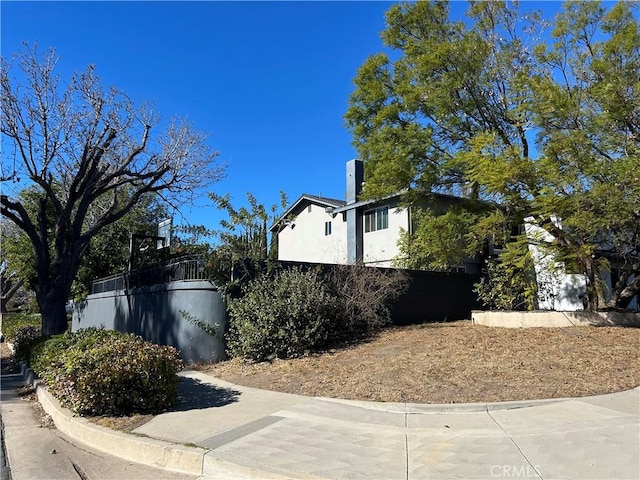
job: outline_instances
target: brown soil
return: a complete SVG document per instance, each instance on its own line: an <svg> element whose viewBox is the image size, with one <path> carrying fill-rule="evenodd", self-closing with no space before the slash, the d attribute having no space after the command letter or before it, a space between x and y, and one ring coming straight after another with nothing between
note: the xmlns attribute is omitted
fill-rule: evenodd
<svg viewBox="0 0 640 480"><path fill-rule="evenodd" d="M103 416L97 417L88 417L88 420L98 425L115 430L129 432L143 425L152 419L153 419L154 415L147 415L135 414L135 415L120 417Z"/></svg>
<svg viewBox="0 0 640 480"><path fill-rule="evenodd" d="M473 325L469 321L389 328L368 342L292 360L278 360L268 363L247 363L237 359L201 367L207 373L235 384L297 394L369 401L430 403L487 402L582 396L610 393L640 386L640 329L616 327L587 327L518 329L496 328Z"/></svg>

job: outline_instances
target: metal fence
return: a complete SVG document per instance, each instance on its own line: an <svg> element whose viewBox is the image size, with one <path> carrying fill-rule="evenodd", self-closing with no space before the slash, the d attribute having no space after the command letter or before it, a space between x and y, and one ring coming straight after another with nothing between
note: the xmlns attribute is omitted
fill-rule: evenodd
<svg viewBox="0 0 640 480"><path fill-rule="evenodd" d="M120 290L166 283L173 281L190 280L204 280L209 279L210 273L203 256L189 256L174 260L162 266L136 270L130 272L125 274L117 274L94 281L91 286L91 294Z"/></svg>

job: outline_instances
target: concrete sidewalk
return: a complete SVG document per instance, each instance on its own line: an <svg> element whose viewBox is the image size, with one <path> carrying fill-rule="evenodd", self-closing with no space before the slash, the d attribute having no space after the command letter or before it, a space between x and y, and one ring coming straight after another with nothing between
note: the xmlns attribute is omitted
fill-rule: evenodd
<svg viewBox="0 0 640 480"><path fill-rule="evenodd" d="M181 472L210 479L260 478L279 479L485 479L508 478L571 479L640 479L640 388L615 394L586 398L488 404L428 405L359 402L291 395L236 386L195 371L184 371L180 391L180 401L176 411L159 415L135 431L136 436L112 432L70 415L41 388L39 394L42 404L53 417L59 429L97 449L128 459Z"/></svg>
<svg viewBox="0 0 640 480"><path fill-rule="evenodd" d="M640 479L640 388L615 394L587 398L546 401L432 406L428 405L359 402L297 396L236 386L197 372L183 372L194 390L210 391L211 404L202 408L160 415L135 431L154 438L183 443L188 442L209 449L204 457L203 474L212 478L249 478L253 476L269 478L392 479L484 479L517 477L551 479Z"/></svg>
<svg viewBox="0 0 640 480"><path fill-rule="evenodd" d="M37 402L19 394L18 387L24 387L26 383L20 366L10 360L2 359L2 370L0 390L0 413L3 445L1 458L2 462L1 480L94 480L99 479L164 480L194 480L199 476L181 474L118 458L92 447L90 437L85 443L66 434L58 429L45 427L34 407Z"/></svg>

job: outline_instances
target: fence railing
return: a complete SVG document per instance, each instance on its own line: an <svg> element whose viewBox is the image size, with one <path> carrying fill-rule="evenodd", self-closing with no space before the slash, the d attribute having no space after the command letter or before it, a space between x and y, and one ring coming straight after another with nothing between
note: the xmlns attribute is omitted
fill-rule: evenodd
<svg viewBox="0 0 640 480"><path fill-rule="evenodd" d="M173 281L190 280L205 280L209 278L210 274L206 266L206 262L204 256L190 256L174 260L164 265L143 269L135 270L128 273L112 275L92 282L91 289L91 294L120 290L166 283Z"/></svg>

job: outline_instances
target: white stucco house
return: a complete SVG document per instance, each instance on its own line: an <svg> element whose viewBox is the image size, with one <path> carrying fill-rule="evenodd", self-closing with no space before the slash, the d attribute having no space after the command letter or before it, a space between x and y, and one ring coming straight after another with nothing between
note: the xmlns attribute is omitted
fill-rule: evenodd
<svg viewBox="0 0 640 480"><path fill-rule="evenodd" d="M284 214L271 228L272 234L277 235L278 247L278 259L285 261L299 261L315 263L342 264L347 263L346 242L346 215L334 215L330 212L345 205L346 201L305 194L303 194L292 204Z"/></svg>
<svg viewBox="0 0 640 480"><path fill-rule="evenodd" d="M411 208L401 204L401 195L395 195L379 200L357 200L363 184L363 166L361 160L352 160L347 163L347 200L340 200L306 194L301 195L270 228L272 234L278 236L278 260L338 264L361 263L372 266L391 267L400 253L398 244L402 231L412 232ZM460 198L444 195L434 195L432 202L435 208L445 209ZM480 262L472 259L455 269L460 272L480 273Z"/></svg>
<svg viewBox="0 0 640 480"><path fill-rule="evenodd" d="M391 267L399 254L398 241L403 231L412 232L411 208L403 205L399 194L380 200L357 200L363 185L363 163L359 160L347 161L346 176L346 201L307 194L301 195L270 228L272 234L278 238L278 260L333 264L344 264L363 263L370 266ZM585 274L567 272L564 265L556 260L543 248L542 243L554 241L549 233L529 222L525 222L524 229L530 239L529 247L534 261L536 280L538 287L538 308L543 310L574 311L584 309L583 299L587 286ZM447 195L434 194L428 207L444 211L461 198ZM468 260L453 270L462 273L481 274L482 258ZM611 274L607 272L604 281L611 286ZM630 304L629 309L638 309L638 299Z"/></svg>

